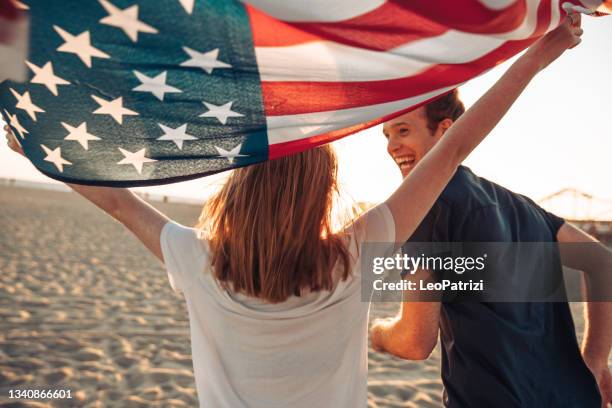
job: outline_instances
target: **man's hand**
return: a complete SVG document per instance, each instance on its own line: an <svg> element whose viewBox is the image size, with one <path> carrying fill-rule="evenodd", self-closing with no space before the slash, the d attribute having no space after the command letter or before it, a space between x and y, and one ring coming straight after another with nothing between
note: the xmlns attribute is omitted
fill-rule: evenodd
<svg viewBox="0 0 612 408"><path fill-rule="evenodd" d="M607 408L612 402L612 375L608 365L607 358L593 358L583 353L583 357L586 364L592 373L596 380L598 385L602 400L601 408Z"/></svg>
<svg viewBox="0 0 612 408"><path fill-rule="evenodd" d="M548 33L530 47L526 54L529 58L533 58L541 64L539 68L543 69L559 57L568 49L572 49L581 43L581 37L584 31L581 27L581 15L578 13L572 13L567 16L565 20L560 26Z"/></svg>
<svg viewBox="0 0 612 408"><path fill-rule="evenodd" d="M389 329L387 328L392 325L396 319L392 318L388 318L382 319L374 319L370 331L370 339L372 348L376 351L381 352L386 351L383 344L383 336L385 335L385 331Z"/></svg>
<svg viewBox="0 0 612 408"><path fill-rule="evenodd" d="M438 339L440 312L441 306L440 302L422 302L403 301L398 316L374 320L370 330L370 340L373 349L380 352L386 352L401 358L409 360L423 360L427 359L437 344ZM408 294L404 291L404 300L408 299L413 294Z"/></svg>
<svg viewBox="0 0 612 408"><path fill-rule="evenodd" d="M575 47L580 44L583 31L581 27L581 15L577 13L573 13L568 15L565 21L558 27L554 30L548 33L531 46L522 58L532 60L541 71L560 56L567 50Z"/></svg>
<svg viewBox="0 0 612 408"><path fill-rule="evenodd" d="M22 155L23 156L25 156L24 152L21 146L12 132L12 131L8 125L5 125L4 128L6 134L5 136L7 140L7 144L10 149Z"/></svg>

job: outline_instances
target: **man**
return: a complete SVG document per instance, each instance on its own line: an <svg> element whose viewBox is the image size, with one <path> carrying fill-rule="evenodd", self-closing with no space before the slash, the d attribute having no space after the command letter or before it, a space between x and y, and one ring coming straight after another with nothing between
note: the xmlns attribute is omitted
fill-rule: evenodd
<svg viewBox="0 0 612 408"><path fill-rule="evenodd" d="M612 399L612 383L607 361L612 341L612 302L588 303L586 307L586 332L581 354L577 343L572 319L567 302L486 303L482 302L405 302L397 317L377 321L372 325L371 340L374 348L410 360L425 360L436 345L439 331L442 345L442 377L445 388L443 400L446 407L605 407ZM536 205L533 201L477 176L465 167L461 166L411 239L416 242L595 242L593 238ZM463 113L464 108L456 90L428 104L385 123L383 131L388 140L388 151L405 177ZM588 263L578 261L569 266L592 273L591 286L595 286L602 267L612 273L612 253L596 242Z"/></svg>

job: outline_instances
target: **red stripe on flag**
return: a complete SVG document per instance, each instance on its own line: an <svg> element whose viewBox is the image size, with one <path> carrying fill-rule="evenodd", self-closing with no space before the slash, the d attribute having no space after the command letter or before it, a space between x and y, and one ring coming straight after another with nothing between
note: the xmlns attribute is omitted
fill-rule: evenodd
<svg viewBox="0 0 612 408"><path fill-rule="evenodd" d="M0 17L4 18L8 20L16 20L19 18L20 14L19 10L15 6L11 0L0 0Z"/></svg>
<svg viewBox="0 0 612 408"><path fill-rule="evenodd" d="M494 10L487 7L479 1L471 0L437 0L410 0L406 6L422 16L437 22L449 28L472 33L502 33L511 31L519 27L525 18L527 10L527 0L517 0L507 7L500 10Z"/></svg>
<svg viewBox="0 0 612 408"><path fill-rule="evenodd" d="M22 18L24 15L16 6L12 0L0 0L0 44L11 44L14 40L14 34L15 26L10 22L14 22Z"/></svg>
<svg viewBox="0 0 612 408"><path fill-rule="evenodd" d="M282 143L272 144L269 147L269 159L274 159L301 152L311 148L335 141L348 135L358 132L385 122L389 120L418 108L444 95L443 94L427 100L421 103L402 110L365 123L360 124L319 135Z"/></svg>
<svg viewBox="0 0 612 408"><path fill-rule="evenodd" d="M271 160L297 153L337 140L343 137L366 129L379 123L381 123L377 120L330 132L312 137L303 138L288 142L273 144L269 144L269 159Z"/></svg>
<svg viewBox="0 0 612 408"><path fill-rule="evenodd" d="M538 9L537 24L532 37L524 40L507 42L498 48L480 58L465 64L439 64L419 74L404 78L389 80L345 83L341 82L279 82L265 81L261 83L265 111L267 116L279 116L339 110L384 103L408 98L469 80L513 56L535 42L549 27L551 16L551 2L541 2Z"/></svg>
<svg viewBox="0 0 612 408"><path fill-rule="evenodd" d="M278 20L252 7L247 5L247 9L250 19L255 47L274 46L287 46L322 40L334 41L342 44L374 50L387 50L417 40L443 34L448 28L410 10L407 5L397 2L386 2L383 6L363 15L345 21L329 23L289 23Z"/></svg>
<svg viewBox="0 0 612 408"><path fill-rule="evenodd" d="M320 41L321 38L313 34L308 33L293 26L293 24L284 22L276 19L249 5L246 5L246 9L249 16L254 46L281 46L299 44L314 41Z"/></svg>

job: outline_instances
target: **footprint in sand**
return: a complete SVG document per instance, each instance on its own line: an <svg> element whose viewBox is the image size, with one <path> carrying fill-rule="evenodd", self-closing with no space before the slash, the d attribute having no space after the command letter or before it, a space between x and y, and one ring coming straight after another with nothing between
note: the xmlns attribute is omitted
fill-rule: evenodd
<svg viewBox="0 0 612 408"><path fill-rule="evenodd" d="M73 359L80 361L96 361L101 359L105 357L104 351L103 350L87 347L73 355Z"/></svg>
<svg viewBox="0 0 612 408"><path fill-rule="evenodd" d="M20 375L15 372L5 369L0 372L0 383L4 386L18 386L32 381L34 377L30 374Z"/></svg>
<svg viewBox="0 0 612 408"><path fill-rule="evenodd" d="M127 354L123 354L114 358L114 361L121 367L126 369L141 361L140 357L136 355Z"/></svg>
<svg viewBox="0 0 612 408"><path fill-rule="evenodd" d="M55 370L49 372L43 376L46 384L55 384L63 382L68 380L74 378L75 374L74 370L69 367L62 367L62 368Z"/></svg>
<svg viewBox="0 0 612 408"><path fill-rule="evenodd" d="M39 369L45 367L46 363L42 360L37 358L29 357L22 357L20 358L15 358L5 363L6 364L16 368L27 370L34 370Z"/></svg>

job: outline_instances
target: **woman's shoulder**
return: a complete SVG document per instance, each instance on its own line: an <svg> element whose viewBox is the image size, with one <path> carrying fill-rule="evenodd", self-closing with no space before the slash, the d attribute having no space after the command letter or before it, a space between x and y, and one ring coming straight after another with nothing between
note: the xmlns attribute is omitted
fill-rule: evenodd
<svg viewBox="0 0 612 408"><path fill-rule="evenodd" d="M386 203L381 203L370 207L360 215L344 229L345 234L351 237L353 241L358 243L363 242L392 242L395 238L395 224L392 213Z"/></svg>
<svg viewBox="0 0 612 408"><path fill-rule="evenodd" d="M172 253L176 256L182 256L186 257L193 256L200 256L209 252L209 241L205 232L197 228L184 225L174 220L169 220L162 229L161 237L161 242L162 246L172 250Z"/></svg>

